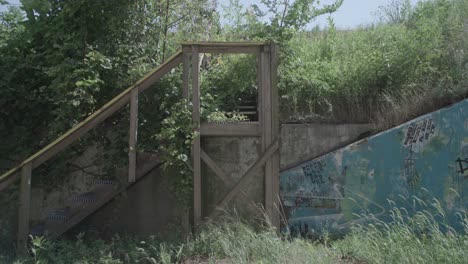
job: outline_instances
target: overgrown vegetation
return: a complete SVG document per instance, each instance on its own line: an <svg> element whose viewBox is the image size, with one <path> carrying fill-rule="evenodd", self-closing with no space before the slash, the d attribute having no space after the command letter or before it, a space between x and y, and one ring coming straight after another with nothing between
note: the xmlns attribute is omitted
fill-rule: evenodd
<svg viewBox="0 0 468 264"><path fill-rule="evenodd" d="M329 26L327 30L300 33L288 43L294 55L282 61L281 72L282 113L284 118L296 120L319 119L335 122L372 122L384 126L395 125L446 104L468 96L467 56L468 38L467 30L468 1L421 1L416 7L412 8L403 1L394 1L391 6L382 7L382 19L389 22L349 31L340 31L335 28L333 20L329 19Z"/></svg>
<svg viewBox="0 0 468 264"><path fill-rule="evenodd" d="M235 217L226 218L224 222L214 225L205 225L195 238L187 241L163 242L154 237L143 239L116 237L110 241L94 240L81 234L74 240L64 240L52 242L39 237L33 239L30 257L17 260L15 263L465 263L468 255L467 244L468 219L464 214L460 219L463 229L458 232L444 225L444 213L438 206L434 214L422 209L411 216L396 207L390 211L391 221L384 222L370 215L366 224L353 227L352 232L340 240L330 240L326 233L319 240L314 241L280 235L267 225L254 227Z"/></svg>
<svg viewBox="0 0 468 264"><path fill-rule="evenodd" d="M0 41L0 85L1 123L0 132L5 144L0 145L1 166L5 170L43 146L82 120L151 68L160 63L178 48L178 43L184 40L277 40L281 47L279 78L281 116L283 121L302 122L373 122L384 128L467 96L467 43L466 20L468 16L468 3L463 0L426 0L413 7L403 0L394 1L380 10L382 23L355 30L339 31L330 18L327 30L304 30L316 16L334 12L343 2L337 1L329 5L321 5L312 0L280 1L262 1L248 9L235 0L230 1L226 11L231 24L220 25L217 4L206 0L190 1L116 1L103 3L89 0L74 1L21 1L22 8L13 7L1 14ZM206 54L202 58L202 111L205 117L217 120L229 118L223 111L232 111L242 104L256 103L255 60L250 56L231 57ZM91 134L77 143L62 157L36 171L42 177L34 177L47 186L60 183L63 174L67 174L66 161L79 154L92 142L98 142L104 150L100 162L108 165L107 171L110 176L113 170L126 165L126 137L129 118L125 109ZM177 69L142 96L140 106L142 120L152 120L140 124L139 151L152 151L158 145L153 135L158 134L170 108L180 100L180 73ZM115 131L113 135L101 136L110 130Z"/></svg>
<svg viewBox="0 0 468 264"><path fill-rule="evenodd" d="M230 0L225 13L230 23L222 26L217 1L201 0L135 0L98 1L90 0L21 0L21 8L13 7L0 14L0 82L0 172L4 172L41 148L85 118L145 73L168 58L179 46L181 41L202 40L234 41L271 40L279 42L281 48L279 74L281 118L283 122L372 122L382 129L466 97L468 93L468 2L464 0L425 0L412 7L407 0L393 0L379 10L382 22L352 30L339 30L331 18L326 29L307 29L315 17L334 12L344 1L338 0L324 6L313 0L262 0L258 6L245 7L237 0ZM159 151L163 153L165 162L179 172L172 185L182 203L190 204L191 184L188 147L193 137L189 104L181 101L181 72L178 68L140 96L138 151ZM205 121L244 120L244 116L225 114L243 105L256 102L255 58L248 56L224 56L205 54L201 59L202 115ZM127 157L128 109L123 109L51 162L35 170L34 184L52 188L65 180L69 170L68 162L94 143L103 149L97 160L110 178L118 167L126 167ZM208 243L220 244L222 240L209 240L216 232L249 237L252 241L271 240L267 246L288 254L282 249L300 250L298 262L303 257L335 261L342 257L329 247L313 245L301 240L284 241L269 231L257 233L241 224L233 224L220 227L211 227L205 232ZM233 244L227 244L231 253L205 252L203 258L217 257L238 261L256 260L269 262L269 256L279 256L271 251L258 256L253 253L254 243L236 252ZM13 233L7 220L14 217L12 202L17 202L13 190L0 194L0 206L9 213L0 215L0 237L10 237ZM363 232L379 237L379 244L362 244L363 249L368 247L390 258L395 252L377 247L385 244L393 232L407 232L402 229L379 231L367 228ZM105 244L89 256L118 262L120 258L113 255L120 240L111 245ZM164 256L175 256L172 247L148 243L153 253L149 255L162 261ZM367 255L362 251L355 251L344 241L351 241L351 236L342 241L341 246L350 250L346 255L378 263L378 255ZM40 257L45 251L40 248L55 248L46 252L53 255L68 247L73 253L71 241L53 245L48 242L36 248ZM439 235L455 248L466 241L466 236ZM409 243L420 243L419 237L408 235ZM435 235L431 243L443 243ZM182 247L199 245L197 241ZM423 242L420 250L429 250ZM82 244L86 248L95 246Z"/></svg>

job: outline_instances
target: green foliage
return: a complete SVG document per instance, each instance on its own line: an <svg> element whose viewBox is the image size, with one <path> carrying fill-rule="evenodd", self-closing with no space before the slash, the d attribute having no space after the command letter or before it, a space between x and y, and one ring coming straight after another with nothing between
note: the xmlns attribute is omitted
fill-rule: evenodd
<svg viewBox="0 0 468 264"><path fill-rule="evenodd" d="M317 17L321 15L334 12L342 5L343 0L338 0L334 1L330 4L320 6L320 2L315 0L296 0L292 1L270 0L262 0L263 9L256 5L252 5L256 15L258 23L264 24L261 28L261 32L257 32L258 37L276 41L280 43L285 44L297 31L302 29ZM269 22L259 22L268 18L269 18Z"/></svg>
<svg viewBox="0 0 468 264"><path fill-rule="evenodd" d="M171 180L171 191L176 194L176 197L181 205L189 207L191 203L193 181L192 180L192 172L190 155L190 151L192 143L197 134L193 132L194 126L192 119L191 109L186 101L182 100L171 107L167 112L168 117L162 121L162 127L160 133L155 135L156 140L161 143L159 149L163 155L162 158L165 167L175 172Z"/></svg>
<svg viewBox="0 0 468 264"><path fill-rule="evenodd" d="M438 201L434 200L429 206L434 210L425 207L410 216L404 209L394 207L388 214L392 220L386 222L367 214L367 224L354 227L352 232L341 239L332 240L325 234L321 241L313 241L300 238L293 238L280 235L274 229L267 227L253 227L237 217L229 217L215 225L210 223L202 226L199 233L192 239L184 241L169 241L163 242L154 237L139 240L129 237L114 237L110 242L88 238L81 234L75 240L60 240L53 242L38 237L33 238L30 257L18 259L16 263L197 263L201 262L216 263L220 262L231 263L395 263L465 263L468 252L466 245L468 241L468 218L463 214L460 220L466 230L457 233L443 224L445 214Z"/></svg>
<svg viewBox="0 0 468 264"><path fill-rule="evenodd" d="M414 215L409 215L407 211L403 208L393 208L390 213L392 221L388 223L376 218L372 215L368 216L369 224L354 227L352 233L347 236L342 240L335 242L333 245L334 250L338 251L344 257L365 261L369 263L387 263L391 262L402 263L465 263L468 253L465 246L468 242L468 219L466 215L462 215L460 220L464 230L458 233L448 226L446 226L445 212L442 210L439 202L435 200L429 205L427 209L417 211Z"/></svg>
<svg viewBox="0 0 468 264"><path fill-rule="evenodd" d="M238 55L234 56L217 56L211 58L210 68L203 72L201 87L203 97L202 102L207 113L201 113L206 117L210 112L223 111L231 111L236 110L238 106L247 104L255 106L257 101L257 96L258 90L256 72L257 74L255 57L250 55L247 56Z"/></svg>
<svg viewBox="0 0 468 264"><path fill-rule="evenodd" d="M401 23L383 24L351 31L338 31L331 20L327 30L323 32L305 32L297 35L288 43L292 55L284 59L280 65L280 75L281 113L286 120L327 120L335 122L365 122L376 121L387 113L402 108L408 110L399 113L400 117L396 123L434 109L439 106L468 94L467 86L466 65L468 61L466 35L463 30L468 16L466 1L455 0L451 1L434 0L424 2L415 7L408 19Z"/></svg>

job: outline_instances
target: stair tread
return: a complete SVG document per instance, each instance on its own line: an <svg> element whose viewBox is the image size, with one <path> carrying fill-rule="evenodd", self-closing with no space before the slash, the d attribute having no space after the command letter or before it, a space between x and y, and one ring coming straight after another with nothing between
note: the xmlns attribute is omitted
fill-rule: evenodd
<svg viewBox="0 0 468 264"><path fill-rule="evenodd" d="M56 237L62 234L72 227L97 210L112 199L117 195L132 185L132 183L127 183L120 187L117 186L117 181L107 180L102 180L96 184L94 188L90 191L78 194L70 199L69 200L65 207L51 211L52 217L47 216L43 223L37 225L31 228L30 233L33 235L46 235ZM157 167L160 163L157 153L139 153L138 161L142 165L137 168L137 181L150 171ZM79 201L81 197L83 200Z"/></svg>

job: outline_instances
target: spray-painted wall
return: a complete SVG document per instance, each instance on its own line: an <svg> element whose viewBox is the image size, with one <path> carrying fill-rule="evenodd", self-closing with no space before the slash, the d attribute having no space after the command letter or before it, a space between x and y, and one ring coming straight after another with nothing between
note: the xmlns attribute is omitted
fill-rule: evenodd
<svg viewBox="0 0 468 264"><path fill-rule="evenodd" d="M281 172L280 177L280 192L284 207L288 230L294 234L309 235L326 229L335 233L344 232L351 224L364 222L365 218L357 215L370 214L386 219L388 210L394 207L403 207L410 213L425 208L430 209L435 197L446 212L448 219L455 227L458 220L456 212L466 210L468 202L468 99L452 106L426 115L394 128L360 141L318 158ZM427 203L427 207L417 202L416 197Z"/></svg>

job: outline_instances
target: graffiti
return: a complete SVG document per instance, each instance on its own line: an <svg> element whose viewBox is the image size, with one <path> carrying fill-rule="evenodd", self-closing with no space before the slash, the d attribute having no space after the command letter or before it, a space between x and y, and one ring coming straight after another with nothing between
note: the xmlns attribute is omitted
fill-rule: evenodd
<svg viewBox="0 0 468 264"><path fill-rule="evenodd" d="M292 207L300 207L321 208L339 208L340 202L338 199L332 197L328 198L329 197L324 197L300 196L295 196L294 199L294 206Z"/></svg>
<svg viewBox="0 0 468 264"><path fill-rule="evenodd" d="M323 176L323 170L325 166L324 162L319 161L306 165L302 168L305 176L310 180L312 184L326 184L325 180Z"/></svg>
<svg viewBox="0 0 468 264"><path fill-rule="evenodd" d="M412 157L414 153L410 146L409 153L406 157L405 156L404 163L402 173L403 178L406 179L406 182L409 187L414 189L420 181L420 176L415 167L415 158Z"/></svg>
<svg viewBox="0 0 468 264"><path fill-rule="evenodd" d="M411 123L407 130L404 141L404 146L409 146L418 142L420 142L427 141L431 135L435 133L435 129L436 127L431 117L430 117L420 121Z"/></svg>
<svg viewBox="0 0 468 264"><path fill-rule="evenodd" d="M307 188L311 195L322 195L328 191L327 186L330 186L331 182L330 175L324 173L325 163L321 161L315 161L317 162L309 163L302 167L303 174L308 184Z"/></svg>
<svg viewBox="0 0 468 264"><path fill-rule="evenodd" d="M436 198L445 211L448 224L458 229L459 218L456 214L468 208L467 192L465 192L468 176L468 99L449 107L445 108L345 147L280 173L281 196L285 212L285 223L292 233L301 235L317 232L327 225L333 228L332 232L364 221L369 213L387 222L387 211L392 208L403 208L412 214L415 209L431 203ZM459 199L446 193L451 189L455 190ZM420 200L419 205L408 202L410 198Z"/></svg>
<svg viewBox="0 0 468 264"><path fill-rule="evenodd" d="M465 177L467 177L468 175L468 173L466 176L465 174L465 171L468 171L468 158L463 159L459 158L456 161L459 169L458 171L461 175L465 175Z"/></svg>

